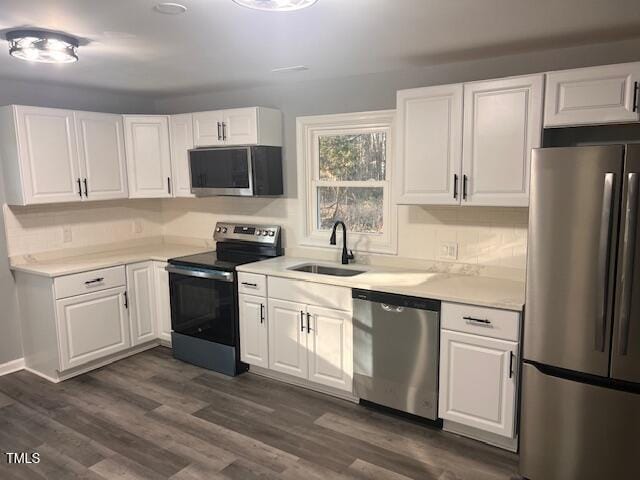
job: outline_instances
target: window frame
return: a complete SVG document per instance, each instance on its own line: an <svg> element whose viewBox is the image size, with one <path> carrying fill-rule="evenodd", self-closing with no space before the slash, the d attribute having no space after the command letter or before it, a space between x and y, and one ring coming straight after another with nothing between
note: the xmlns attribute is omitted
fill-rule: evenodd
<svg viewBox="0 0 640 480"><path fill-rule="evenodd" d="M341 249L341 241L335 246L329 245L329 231L318 229L318 187L327 186L362 187L383 187L383 234L348 232L348 248L363 253L397 254L397 208L393 203L392 195L395 148L395 110L382 110L378 111L298 117L297 122L298 189L302 203L300 244L306 246ZM359 133L369 133L386 131L385 181L343 181L321 180L319 176L319 137L327 135L339 135Z"/></svg>

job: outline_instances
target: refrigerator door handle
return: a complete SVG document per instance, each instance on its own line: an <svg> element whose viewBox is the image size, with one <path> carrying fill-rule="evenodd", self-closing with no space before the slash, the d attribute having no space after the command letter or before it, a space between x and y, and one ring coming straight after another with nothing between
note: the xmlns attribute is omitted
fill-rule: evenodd
<svg viewBox="0 0 640 480"><path fill-rule="evenodd" d="M625 226L625 233L623 241L623 261L621 277L621 296L618 335L618 342L619 354L623 356L628 354L628 349L630 321L631 297L635 257L636 236L638 209L638 201L639 173L628 173L628 181Z"/></svg>
<svg viewBox="0 0 640 480"><path fill-rule="evenodd" d="M613 190L615 173L605 173L602 206L598 261L598 291L600 295L598 299L598 307L596 319L595 340L595 349L601 352L605 352L605 344L607 317L607 304L609 289L609 265L611 236L612 230Z"/></svg>

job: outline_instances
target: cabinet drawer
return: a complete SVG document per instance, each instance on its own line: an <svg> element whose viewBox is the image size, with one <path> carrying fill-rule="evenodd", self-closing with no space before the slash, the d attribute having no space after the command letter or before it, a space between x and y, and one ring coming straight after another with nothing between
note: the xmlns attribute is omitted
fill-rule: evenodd
<svg viewBox="0 0 640 480"><path fill-rule="evenodd" d="M63 276L55 278L54 282L56 299L64 298L126 285L125 266L118 266L111 268L96 270L70 275Z"/></svg>
<svg viewBox="0 0 640 480"><path fill-rule="evenodd" d="M265 275L256 274L239 272L238 275L238 289L239 293L266 297L267 291L267 284Z"/></svg>
<svg viewBox="0 0 640 480"><path fill-rule="evenodd" d="M351 289L346 287L338 287L324 284L274 277L269 276L268 279L269 298L275 298L303 304L313 305L347 311L352 311L352 306Z"/></svg>
<svg viewBox="0 0 640 480"><path fill-rule="evenodd" d="M460 304L442 302L441 323L443 329L458 331L489 337L515 341L519 341L520 321L520 315L518 312Z"/></svg>

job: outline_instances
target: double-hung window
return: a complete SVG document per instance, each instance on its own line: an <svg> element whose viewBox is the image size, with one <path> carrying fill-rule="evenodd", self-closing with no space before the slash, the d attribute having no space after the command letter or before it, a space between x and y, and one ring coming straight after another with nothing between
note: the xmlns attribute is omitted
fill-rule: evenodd
<svg viewBox="0 0 640 480"><path fill-rule="evenodd" d="M301 183L300 190L305 202L303 244L327 246L331 228L338 219L345 223L349 232L349 248L363 252L396 253L396 218L392 212L390 184L393 149L393 110L361 113L298 117L298 153Z"/></svg>

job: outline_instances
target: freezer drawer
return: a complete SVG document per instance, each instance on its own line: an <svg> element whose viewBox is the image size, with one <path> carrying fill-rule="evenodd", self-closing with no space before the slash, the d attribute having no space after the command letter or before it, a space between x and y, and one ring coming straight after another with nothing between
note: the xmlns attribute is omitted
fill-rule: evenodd
<svg viewBox="0 0 640 480"><path fill-rule="evenodd" d="M530 480L576 480L635 479L640 478L640 464L638 457L640 450L640 393L631 393L577 382L545 374L533 365L523 364L523 385L521 415L520 474Z"/></svg>

